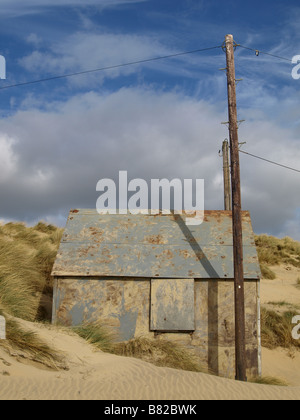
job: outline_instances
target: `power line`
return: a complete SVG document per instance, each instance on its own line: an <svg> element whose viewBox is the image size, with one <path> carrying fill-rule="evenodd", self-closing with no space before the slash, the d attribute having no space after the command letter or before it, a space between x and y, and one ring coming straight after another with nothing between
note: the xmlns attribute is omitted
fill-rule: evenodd
<svg viewBox="0 0 300 420"><path fill-rule="evenodd" d="M240 152L248 155L253 157L267 162L284 168L287 169L300 173L300 170L287 166L283 165L273 161L263 158L247 152L245 151L240 150Z"/></svg>
<svg viewBox="0 0 300 420"><path fill-rule="evenodd" d="M73 77L81 75L99 72L109 70L130 66L135 65L157 61L186 55L191 54L208 51L216 49L223 48L223 45L199 49L177 53L163 56L155 57L147 59L139 60L132 62L125 63L99 68L77 72L61 75L59 75L41 79L4 86L0 87L0 90L2 90L45 82L67 78ZM257 55L262 54L290 62L291 64L292 60L285 57L280 56L265 52L238 44L235 46L252 51L256 53Z"/></svg>
<svg viewBox="0 0 300 420"><path fill-rule="evenodd" d="M115 69L123 67L141 64L156 61L192 54L222 48L222 46L214 46L216 47L211 47L189 51L182 52L164 56L156 57L120 64L105 67L89 70L62 75L54 76L47 78L25 82L6 86L0 87L0 91L1 90L23 86L45 82L50 81L82 75L92 73Z"/></svg>
<svg viewBox="0 0 300 420"><path fill-rule="evenodd" d="M292 60L285 57L284 57L270 53L261 51L259 49L255 49L238 44L237 46L241 48L249 50L255 52L257 56L261 54L264 55L270 56L271 57L280 59L292 63Z"/></svg>

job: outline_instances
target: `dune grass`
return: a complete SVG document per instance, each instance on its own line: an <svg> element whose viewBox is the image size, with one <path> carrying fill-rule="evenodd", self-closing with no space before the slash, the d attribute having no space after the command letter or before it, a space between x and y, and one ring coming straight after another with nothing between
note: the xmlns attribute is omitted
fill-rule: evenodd
<svg viewBox="0 0 300 420"><path fill-rule="evenodd" d="M294 324L292 324L292 318L298 313L295 311L287 311L281 314L274 311L262 308L261 314L262 340L262 346L266 348L273 349L280 347L288 349L300 349L300 340L294 340L292 336L292 331L294 327Z"/></svg>
<svg viewBox="0 0 300 420"><path fill-rule="evenodd" d="M99 349L105 352L113 352L115 340L116 340L117 336L112 330L107 328L102 322L98 321L96 322L92 322L81 325L80 326L72 327L72 331L73 331L78 335L83 338L89 343L93 345Z"/></svg>
<svg viewBox="0 0 300 420"><path fill-rule="evenodd" d="M276 279L276 275L274 271L269 268L265 263L260 263L260 266L263 280L264 279L272 280Z"/></svg>
<svg viewBox="0 0 300 420"><path fill-rule="evenodd" d="M288 237L281 239L272 236L264 235L255 235L255 241L257 250L263 278L268 279L276 279L276 274L269 267L281 264L288 264L295 267L300 268L300 242L294 240Z"/></svg>
<svg viewBox="0 0 300 420"><path fill-rule="evenodd" d="M0 345L18 358L23 358L40 363L52 369L61 368L61 356L42 341L36 334L21 327L13 317L30 321L45 320L45 315L40 301L43 295L52 295L52 281L50 275L60 242L63 230L41 222L33 227L27 227L21 223L9 223L5 225L0 225L0 313L5 316L7 322L6 329L7 340L1 340Z"/></svg>
<svg viewBox="0 0 300 420"><path fill-rule="evenodd" d="M57 253L63 230L40 222L34 227L30 228L21 223L9 223L5 225L0 225L0 308L4 309L7 313L13 316L31 321L43 318L41 310L40 303L42 294L52 294L52 288L51 271Z"/></svg>
<svg viewBox="0 0 300 420"><path fill-rule="evenodd" d="M195 356L184 347L176 343L162 339L150 339L143 337L139 337L129 341L115 344L113 349L113 353L122 356L137 358L153 364L160 367L167 367L181 370L197 372L208 373L208 371L201 367Z"/></svg>
<svg viewBox="0 0 300 420"><path fill-rule="evenodd" d="M28 331L21 327L17 321L4 313L2 310L0 314L6 318L6 340L0 340L0 346L9 352L13 356L20 360L25 359L41 364L53 370L65 369L65 365L63 360L63 356L56 350L47 345L44 341L39 338L38 335L31 331Z"/></svg>
<svg viewBox="0 0 300 420"><path fill-rule="evenodd" d="M193 354L183 347L176 343L165 340L158 340L140 337L124 342L117 342L117 334L100 321L85 324L72 328L72 330L91 344L95 346L102 351L122 356L137 358L161 367L168 367L176 369L198 372L204 372Z"/></svg>
<svg viewBox="0 0 300 420"><path fill-rule="evenodd" d="M288 385L289 384L285 381L283 379L270 376L263 376L261 377L252 378L248 381L251 383L259 384L264 385L269 385L287 387Z"/></svg>

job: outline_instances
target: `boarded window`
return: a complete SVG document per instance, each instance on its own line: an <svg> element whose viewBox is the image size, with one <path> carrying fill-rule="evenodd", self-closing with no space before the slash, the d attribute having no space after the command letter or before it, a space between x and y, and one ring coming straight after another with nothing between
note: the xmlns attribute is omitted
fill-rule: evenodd
<svg viewBox="0 0 300 420"><path fill-rule="evenodd" d="M194 300L194 279L151 279L151 312L150 329L153 331L195 331Z"/></svg>

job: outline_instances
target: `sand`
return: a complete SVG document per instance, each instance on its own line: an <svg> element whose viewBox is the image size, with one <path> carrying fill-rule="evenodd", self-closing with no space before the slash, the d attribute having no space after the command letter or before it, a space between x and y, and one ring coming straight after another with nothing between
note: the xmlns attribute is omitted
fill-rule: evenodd
<svg viewBox="0 0 300 420"><path fill-rule="evenodd" d="M131 400L242 400L246 399L250 400L263 399L269 400L300 399L300 378L294 377L296 386L283 388L279 387L246 383L239 383L235 381L199 373L185 372L167 368L160 368L140 360L112 355L96 351L81 339L70 335L43 327L34 326L34 330L39 330L41 336L65 353L69 370L56 372L44 370L32 365L20 363L0 349L0 400ZM271 353L271 357L267 367L268 372L277 366L278 353ZM293 363L299 364L299 359L288 359L291 369Z"/></svg>
<svg viewBox="0 0 300 420"><path fill-rule="evenodd" d="M275 280L261 280L261 304L265 305L271 302L285 302L290 304L295 305L300 307L300 286L296 288L297 279L300 279L300 269L285 265L283 266L278 266L270 267L275 273L277 277Z"/></svg>
<svg viewBox="0 0 300 420"><path fill-rule="evenodd" d="M53 347L63 352L68 370L54 371L46 370L25 360L21 363L0 348L0 400L108 400L112 401L151 400L300 400L300 352L295 352L291 358L288 351L281 349L272 350L262 349L263 375L268 376L275 376L283 379L289 383L289 387L281 387L248 383L243 383L199 373L185 372L168 368L160 368L140 360L112 355L97 351L82 339L63 330L48 326L21 321L27 328L31 328ZM300 305L300 290L295 287L296 280L299 275L297 269L287 270L283 267L279 269L279 280L262 282L261 293L262 303L285 301Z"/></svg>

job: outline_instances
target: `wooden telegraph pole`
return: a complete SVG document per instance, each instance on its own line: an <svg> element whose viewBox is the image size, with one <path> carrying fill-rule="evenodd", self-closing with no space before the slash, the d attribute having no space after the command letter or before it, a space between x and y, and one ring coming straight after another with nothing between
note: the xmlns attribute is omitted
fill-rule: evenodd
<svg viewBox="0 0 300 420"><path fill-rule="evenodd" d="M229 145L227 140L226 139L223 143L222 149L223 159L223 167L224 189L224 208L227 212L232 210L231 201L231 189L230 176L229 155Z"/></svg>
<svg viewBox="0 0 300 420"><path fill-rule="evenodd" d="M228 100L229 118L230 147L231 165L232 202L233 238L234 263L235 291L235 314L236 368L236 380L243 381L247 381L246 372L246 354L245 331L245 314L244 291L243 247L242 230L241 198L240 177L239 153L238 134L237 107L236 100L236 85L234 55L234 43L232 35L227 35L225 40L227 67Z"/></svg>

